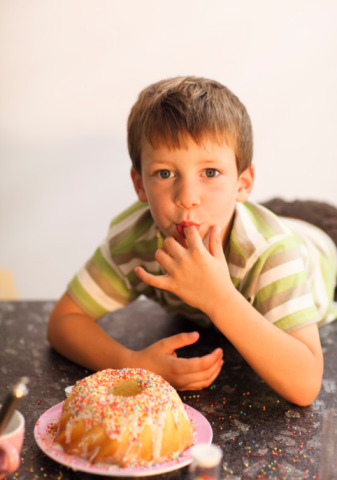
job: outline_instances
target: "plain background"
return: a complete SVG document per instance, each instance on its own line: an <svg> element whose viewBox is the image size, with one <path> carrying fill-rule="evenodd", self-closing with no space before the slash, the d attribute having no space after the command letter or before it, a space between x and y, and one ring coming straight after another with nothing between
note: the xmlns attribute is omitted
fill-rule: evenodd
<svg viewBox="0 0 337 480"><path fill-rule="evenodd" d="M128 113L140 90L149 84L166 77L189 74L205 76L221 81L237 94L249 111L254 127L256 181L252 199L257 201L279 196L288 199L317 199L336 204L337 156L336 127L337 123L337 2L333 0L139 0L0 0L0 269L10 269L14 274L21 299L56 299L62 294L74 272L85 262L104 237L111 219L136 199L129 177L130 163L126 147L126 124Z"/></svg>

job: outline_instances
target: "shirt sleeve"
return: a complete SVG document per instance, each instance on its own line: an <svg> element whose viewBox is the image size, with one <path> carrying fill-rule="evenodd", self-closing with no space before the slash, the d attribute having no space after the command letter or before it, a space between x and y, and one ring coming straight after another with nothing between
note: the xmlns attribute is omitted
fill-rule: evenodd
<svg viewBox="0 0 337 480"><path fill-rule="evenodd" d="M134 268L137 264L150 265L156 248L156 240L153 230L153 221L147 205L137 202L111 222L107 236L86 264L77 272L68 285L68 294L81 308L94 318L98 318L109 312L114 311L126 305L142 294L146 294L148 286L141 282L134 272Z"/></svg>
<svg viewBox="0 0 337 480"><path fill-rule="evenodd" d="M73 300L85 311L91 316L95 318L99 318L109 312L114 311L130 303L137 295L126 283L122 276L119 275L118 269L114 269L112 263L108 261L104 257L100 248L98 248L92 257L77 273L72 279L68 286L68 293Z"/></svg>
<svg viewBox="0 0 337 480"><path fill-rule="evenodd" d="M245 295L256 309L268 320L279 328L289 333L297 329L320 321L320 315L316 306L307 270L307 264L310 260L305 249L301 245L297 238L293 236L287 236L272 244L259 255L246 277L242 287Z"/></svg>

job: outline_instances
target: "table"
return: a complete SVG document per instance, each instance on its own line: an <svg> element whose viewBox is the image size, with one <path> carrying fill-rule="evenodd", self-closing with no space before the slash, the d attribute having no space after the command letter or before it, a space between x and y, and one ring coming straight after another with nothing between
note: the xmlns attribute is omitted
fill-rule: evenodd
<svg viewBox="0 0 337 480"><path fill-rule="evenodd" d="M320 332L325 362L325 371L321 393L312 405L305 408L294 406L273 392L252 370L234 349L215 329L198 328L201 337L197 344L183 349L179 354L187 356L204 354L217 346L224 348L224 364L221 374L210 387L201 391L181 392L182 401L203 413L212 426L214 443L221 446L223 453L222 478L231 480L262 479L318 479L322 413L329 408L337 408L336 383L336 369L337 322L322 328ZM29 394L19 408L26 418L26 431L22 455L22 463L18 472L7 477L9 479L83 479L105 478L71 470L53 461L38 448L33 435L34 425L42 413L64 399L64 388L91 372L63 358L50 347L46 339L46 326L54 301L21 301L17 302L0 302L0 398L4 398L9 388L23 375L30 377ZM99 321L103 329L130 348L140 349L162 337L172 335L180 331L191 331L197 328L185 318L170 318L159 306L148 300L139 300L121 311L109 314ZM187 466L182 469L161 475L161 480L173 480L187 478Z"/></svg>

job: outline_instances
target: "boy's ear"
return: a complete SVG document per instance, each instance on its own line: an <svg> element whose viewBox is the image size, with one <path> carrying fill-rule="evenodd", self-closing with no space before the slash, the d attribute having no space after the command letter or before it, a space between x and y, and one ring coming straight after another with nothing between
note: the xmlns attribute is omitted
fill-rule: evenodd
<svg viewBox="0 0 337 480"><path fill-rule="evenodd" d="M243 202L247 201L253 188L255 171L253 165L249 167L240 174L238 181L238 187L236 199L237 202Z"/></svg>
<svg viewBox="0 0 337 480"><path fill-rule="evenodd" d="M147 202L147 197L144 188L141 176L132 166L131 171L131 176L135 190L139 200L142 202Z"/></svg>

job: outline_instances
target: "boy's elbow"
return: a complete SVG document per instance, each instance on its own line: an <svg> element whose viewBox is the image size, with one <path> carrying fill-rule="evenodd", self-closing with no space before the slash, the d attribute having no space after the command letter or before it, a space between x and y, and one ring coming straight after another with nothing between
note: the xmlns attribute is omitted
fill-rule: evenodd
<svg viewBox="0 0 337 480"><path fill-rule="evenodd" d="M48 322L46 333L46 338L49 343L54 349L58 350L57 345L63 340L64 336L64 330L67 324L64 320L63 316L59 314L55 308L51 313Z"/></svg>
<svg viewBox="0 0 337 480"><path fill-rule="evenodd" d="M315 393L311 393L297 394L288 398L289 401L294 404L301 407L306 407L312 404L317 397L319 393L320 389Z"/></svg>
<svg viewBox="0 0 337 480"><path fill-rule="evenodd" d="M49 319L47 327L46 335L47 341L51 344L49 345L53 346L55 333L54 331L55 329L55 318L53 318L52 315Z"/></svg>
<svg viewBox="0 0 337 480"><path fill-rule="evenodd" d="M73 312L76 313L80 312L79 307L77 307L67 293L64 293L62 297L56 303L50 314L46 332L46 337L48 342L55 348L55 344L58 343L60 338L62 339L64 335L64 330L67 331L67 326L69 322L69 316L73 314ZM68 320L64 321L67 316Z"/></svg>
<svg viewBox="0 0 337 480"><path fill-rule="evenodd" d="M287 400L294 404L302 407L306 407L312 404L320 393L322 381L322 376L320 376L316 379L313 379L305 385L302 385L298 383L286 397Z"/></svg>

